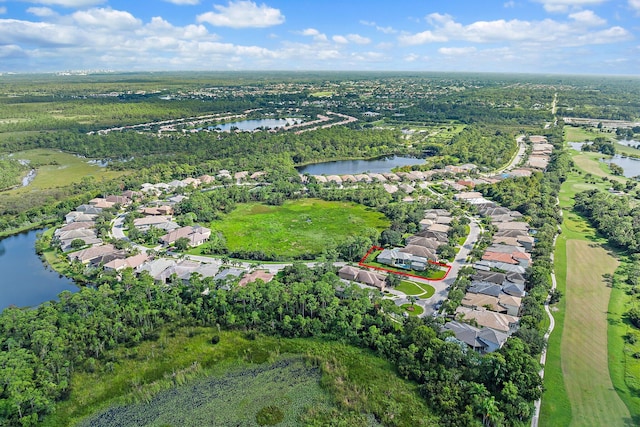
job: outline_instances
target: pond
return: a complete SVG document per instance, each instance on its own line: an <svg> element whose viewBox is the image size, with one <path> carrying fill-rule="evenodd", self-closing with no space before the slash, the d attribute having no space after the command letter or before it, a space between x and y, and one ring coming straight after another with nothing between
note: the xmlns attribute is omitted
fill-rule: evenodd
<svg viewBox="0 0 640 427"><path fill-rule="evenodd" d="M364 160L350 160L326 162L313 164L297 168L301 174L318 175L337 175L354 174L370 172L375 173L386 173L397 167L414 165L424 163L424 159L408 157L390 156L380 158Z"/></svg>
<svg viewBox="0 0 640 427"><path fill-rule="evenodd" d="M21 307L36 306L44 302L55 299L60 292L67 290L74 292L79 290L73 281L49 269L41 260L35 252L35 242L37 233L44 230L35 230L5 238L0 240L0 270L2 274L0 281L0 311L11 305Z"/></svg>
<svg viewBox="0 0 640 427"><path fill-rule="evenodd" d="M236 122L226 123L207 127L211 130L218 129L222 131L229 131L233 128L237 128L242 131L253 131L259 128L265 128L272 129L286 126L287 124L292 125L303 121L300 119L286 118L288 119L265 119L247 120Z"/></svg>
<svg viewBox="0 0 640 427"><path fill-rule="evenodd" d="M629 157L623 157L617 153L616 155L609 159L604 160L605 163L613 163L623 168L624 171L623 174L625 177L630 178L640 176L640 159L633 158Z"/></svg>

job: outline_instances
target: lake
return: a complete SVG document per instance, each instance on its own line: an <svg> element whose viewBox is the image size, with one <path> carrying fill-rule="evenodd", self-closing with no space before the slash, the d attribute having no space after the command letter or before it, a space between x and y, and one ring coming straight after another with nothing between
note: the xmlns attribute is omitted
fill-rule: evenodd
<svg viewBox="0 0 640 427"><path fill-rule="evenodd" d="M424 159L413 158L409 157L390 156L380 158L364 160L350 160L326 162L308 165L297 168L299 173L313 175L337 175L354 174L370 172L375 173L385 173L389 172L395 167L415 165L424 163Z"/></svg>
<svg viewBox="0 0 640 427"><path fill-rule="evenodd" d="M43 230L34 230L0 240L0 270L3 276L0 280L0 311L11 305L22 307L36 306L44 302L55 299L60 292L67 290L74 292L80 290L71 279L60 277L58 273L48 269L35 252L34 246L37 233Z"/></svg>
<svg viewBox="0 0 640 427"><path fill-rule="evenodd" d="M288 124L290 125L303 121L300 119L296 119L288 118L286 119L265 119L247 120L216 125L214 126L209 126L209 130L219 129L222 131L230 131L234 127L235 127L242 131L253 131L259 128L265 128L272 129L282 127Z"/></svg>

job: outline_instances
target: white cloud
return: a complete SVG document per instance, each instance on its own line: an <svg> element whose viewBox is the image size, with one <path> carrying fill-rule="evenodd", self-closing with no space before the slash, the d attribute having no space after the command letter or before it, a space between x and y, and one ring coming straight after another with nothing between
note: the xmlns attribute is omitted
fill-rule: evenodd
<svg viewBox="0 0 640 427"><path fill-rule="evenodd" d="M398 37L399 42L403 45L419 45L428 43L441 42L445 42L449 39L446 36L433 34L435 33L429 30L414 34L403 34Z"/></svg>
<svg viewBox="0 0 640 427"><path fill-rule="evenodd" d="M106 0L24 0L31 3L48 5L59 6L71 8L80 8L84 7L95 6L106 2Z"/></svg>
<svg viewBox="0 0 640 427"><path fill-rule="evenodd" d="M505 2L503 6L506 8L512 8L516 6L514 5L516 5L514 1L508 1L506 2Z"/></svg>
<svg viewBox="0 0 640 427"><path fill-rule="evenodd" d="M345 36L339 35L332 36L332 40L335 42L341 44L348 44L349 42L361 45L365 45L370 43L371 41L369 38L361 36L357 34L349 34Z"/></svg>
<svg viewBox="0 0 640 427"><path fill-rule="evenodd" d="M82 11L77 11L72 16L75 21L82 26L87 27L99 27L108 28L114 30L130 30L138 28L142 25L141 21L128 12L110 9L99 8Z"/></svg>
<svg viewBox="0 0 640 427"><path fill-rule="evenodd" d="M304 36L314 37L313 38L314 40L324 42L328 40L326 35L322 33L316 29L312 28L308 28L298 33Z"/></svg>
<svg viewBox="0 0 640 427"><path fill-rule="evenodd" d="M379 31L386 34L390 34L397 33L397 30L390 26L384 27L377 25L376 22L363 20L358 21L363 25L375 27L377 31Z"/></svg>
<svg viewBox="0 0 640 427"><path fill-rule="evenodd" d="M598 5L608 1L609 0L536 0L537 2L542 4L545 10L549 12L565 12L571 9L575 10L579 10L583 7L588 6Z"/></svg>
<svg viewBox="0 0 640 427"><path fill-rule="evenodd" d="M577 22L581 23L588 26L600 26L606 24L606 20L596 15L593 11L589 10L583 10L585 11L576 12L569 15L569 17Z"/></svg>
<svg viewBox="0 0 640 427"><path fill-rule="evenodd" d="M6 14L7 12L7 8L5 7L0 7L0 15L2 14Z"/></svg>
<svg viewBox="0 0 640 427"><path fill-rule="evenodd" d="M365 45L370 43L372 41L368 38L362 36L358 34L348 34L346 37L350 42L361 45Z"/></svg>
<svg viewBox="0 0 640 427"><path fill-rule="evenodd" d="M332 38L333 41L340 44L348 44L349 42L347 38L343 36L339 35L334 35Z"/></svg>
<svg viewBox="0 0 640 427"><path fill-rule="evenodd" d="M640 12L640 0L629 0L628 2L630 7L639 12Z"/></svg>
<svg viewBox="0 0 640 427"><path fill-rule="evenodd" d="M31 7L27 9L27 12L36 16L41 17L48 17L57 16L57 13L51 9L47 7Z"/></svg>
<svg viewBox="0 0 640 427"><path fill-rule="evenodd" d="M408 62L413 62L419 59L420 57L421 56L414 53L410 53L404 57L404 60Z"/></svg>
<svg viewBox="0 0 640 427"><path fill-rule="evenodd" d="M227 6L217 5L213 5L217 12L207 12L197 16L197 21L201 23L205 22L215 26L223 26L235 28L262 28L282 24L285 20L285 16L277 9L270 7L263 3L259 7L254 1L242 0L237 1L230 1Z"/></svg>
<svg viewBox="0 0 640 427"><path fill-rule="evenodd" d="M511 20L477 21L467 25L456 22L450 15L432 14L425 19L435 28L415 34L404 34L398 37L398 41L403 45L415 45L456 40L474 43L509 43L533 45L546 49L552 45L559 46L577 46L588 44L610 43L631 39L632 35L622 27L614 27L594 33L588 27L595 25L602 25L604 20L590 11L584 11L572 14L570 21L558 21L550 19L545 19L541 21L526 21L515 19Z"/></svg>
<svg viewBox="0 0 640 427"><path fill-rule="evenodd" d="M196 5L200 3L200 0L163 0L166 2L172 3L178 5Z"/></svg>
<svg viewBox="0 0 640 427"><path fill-rule="evenodd" d="M477 51L476 47L443 47L438 49L438 53L449 56L457 56L468 55Z"/></svg>

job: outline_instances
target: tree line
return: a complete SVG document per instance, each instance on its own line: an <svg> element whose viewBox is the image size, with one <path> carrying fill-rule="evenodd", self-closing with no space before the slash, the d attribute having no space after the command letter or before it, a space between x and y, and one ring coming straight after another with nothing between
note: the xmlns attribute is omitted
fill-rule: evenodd
<svg viewBox="0 0 640 427"><path fill-rule="evenodd" d="M168 287L155 285L148 273L135 277L131 270L125 270L120 280L113 275L105 275L92 287L86 287L77 293L63 292L57 302L46 303L32 310L8 308L0 316L0 376L3 386L0 390L0 416L6 425L34 425L70 393L71 375L77 370L108 372L108 365L119 362L110 350L121 345L134 346L144 340L158 339L157 329L165 325L197 325L247 329L284 337L312 337L343 341L372 350L395 365L400 376L418 382L420 392L445 425L473 425L488 417L494 425L525 425L532 412L532 402L540 396L542 388L538 364L520 339L514 337L498 352L482 356L451 340L432 319L407 319L400 325L389 316L400 311L393 303L356 286L347 286L338 279L332 266L327 264L310 269L300 263L284 269L277 279L267 284L260 282L241 287L193 276L189 286L174 277Z"/></svg>

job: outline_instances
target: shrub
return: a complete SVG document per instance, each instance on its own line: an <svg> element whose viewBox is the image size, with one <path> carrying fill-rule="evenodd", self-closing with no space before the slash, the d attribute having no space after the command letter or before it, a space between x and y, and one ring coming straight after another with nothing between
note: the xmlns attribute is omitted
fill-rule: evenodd
<svg viewBox="0 0 640 427"><path fill-rule="evenodd" d="M283 421L284 417L284 413L279 407L272 405L266 406L259 410L256 416L256 422L261 426L268 426L275 425Z"/></svg>
<svg viewBox="0 0 640 427"><path fill-rule="evenodd" d="M218 335L213 335L211 339L211 344L215 345L219 343L220 339L220 336Z"/></svg>

